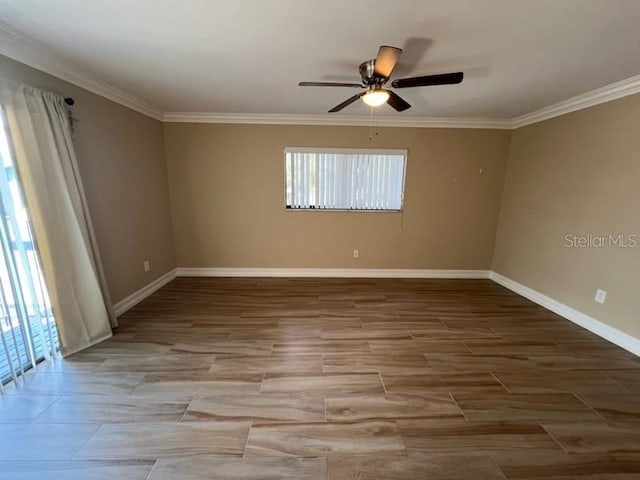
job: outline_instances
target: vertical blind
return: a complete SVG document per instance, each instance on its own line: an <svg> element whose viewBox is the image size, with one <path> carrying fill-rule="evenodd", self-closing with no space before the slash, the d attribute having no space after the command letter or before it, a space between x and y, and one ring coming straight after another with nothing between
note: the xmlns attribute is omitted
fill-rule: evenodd
<svg viewBox="0 0 640 480"><path fill-rule="evenodd" d="M4 389L3 385L10 380L16 381L25 370L36 366L37 361L56 355L59 346L57 332L48 295L43 278L27 212L22 197L21 190L11 152L11 147L7 133L4 111L0 108L0 318L0 393Z"/></svg>
<svg viewBox="0 0 640 480"><path fill-rule="evenodd" d="M405 150L354 150L298 148L286 148L285 156L286 207L293 209L320 209L367 210L398 211L402 209L405 172L407 154Z"/></svg>

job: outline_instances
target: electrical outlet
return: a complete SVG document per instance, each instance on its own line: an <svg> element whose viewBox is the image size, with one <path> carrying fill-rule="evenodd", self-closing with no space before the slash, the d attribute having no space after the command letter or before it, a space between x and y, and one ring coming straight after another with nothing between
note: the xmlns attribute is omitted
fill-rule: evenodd
<svg viewBox="0 0 640 480"><path fill-rule="evenodd" d="M359 258L359 251L358 249L354 249L353 252L353 258Z"/></svg>
<svg viewBox="0 0 640 480"><path fill-rule="evenodd" d="M143 264L145 273L150 271L150 263L147 259Z"/></svg>
<svg viewBox="0 0 640 480"><path fill-rule="evenodd" d="M596 290L595 298L594 296L595 301L599 303L604 304L606 300L607 292L603 290L599 289Z"/></svg>

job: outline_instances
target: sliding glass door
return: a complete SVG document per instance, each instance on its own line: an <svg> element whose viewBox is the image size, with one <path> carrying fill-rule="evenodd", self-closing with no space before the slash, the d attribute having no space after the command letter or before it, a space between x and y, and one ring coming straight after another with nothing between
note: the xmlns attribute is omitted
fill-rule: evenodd
<svg viewBox="0 0 640 480"><path fill-rule="evenodd" d="M0 392L6 383L15 380L27 370L34 367L41 360L56 355L59 348L58 338L51 307L41 270L38 256L31 230L27 211L24 204L17 173L13 160L11 142L4 111L0 108Z"/></svg>

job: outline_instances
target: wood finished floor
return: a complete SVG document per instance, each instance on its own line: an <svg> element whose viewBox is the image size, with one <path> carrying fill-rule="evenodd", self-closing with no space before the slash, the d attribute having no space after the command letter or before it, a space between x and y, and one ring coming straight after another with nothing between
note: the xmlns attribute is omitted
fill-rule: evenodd
<svg viewBox="0 0 640 480"><path fill-rule="evenodd" d="M0 477L4 480L43 478L48 473L64 480L125 478L129 480L266 479L326 480L497 479L640 479L640 359L488 280L234 279L178 278L123 316L115 337L63 361L43 364L0 397Z"/></svg>

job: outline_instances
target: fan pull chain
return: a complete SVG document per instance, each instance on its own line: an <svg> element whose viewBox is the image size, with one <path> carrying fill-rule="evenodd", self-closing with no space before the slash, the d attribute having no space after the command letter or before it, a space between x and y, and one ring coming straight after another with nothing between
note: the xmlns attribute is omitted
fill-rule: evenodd
<svg viewBox="0 0 640 480"><path fill-rule="evenodd" d="M375 117L374 112L374 108L370 106L370 111L369 140L372 141L374 137L378 136L377 124L377 120Z"/></svg>

